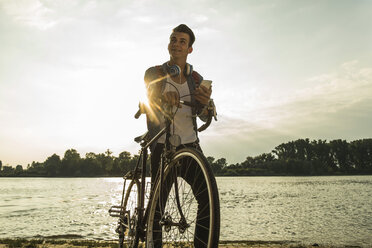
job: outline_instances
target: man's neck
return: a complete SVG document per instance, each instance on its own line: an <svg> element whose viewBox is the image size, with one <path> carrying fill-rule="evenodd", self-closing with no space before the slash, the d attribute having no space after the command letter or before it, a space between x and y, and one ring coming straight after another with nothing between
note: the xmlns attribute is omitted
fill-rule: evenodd
<svg viewBox="0 0 372 248"><path fill-rule="evenodd" d="M172 58L171 58L169 62L167 63L170 65L175 65L175 64L179 66L181 70L181 72L179 76L171 77L174 82L181 83L181 84L185 82L186 82L186 78L184 73L186 62L186 60L182 59L176 60Z"/></svg>
<svg viewBox="0 0 372 248"><path fill-rule="evenodd" d="M184 70L185 69L186 61L185 59L178 59L170 58L169 65L173 65L175 64L179 66L181 70L182 75Z"/></svg>

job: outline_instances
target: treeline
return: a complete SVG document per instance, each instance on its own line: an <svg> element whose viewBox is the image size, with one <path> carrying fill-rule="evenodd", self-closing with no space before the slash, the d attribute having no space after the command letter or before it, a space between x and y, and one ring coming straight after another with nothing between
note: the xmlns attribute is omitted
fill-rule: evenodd
<svg viewBox="0 0 372 248"><path fill-rule="evenodd" d="M226 176L261 175L259 176L276 175L356 175L372 174L372 139L363 139L350 142L341 139L329 141L321 140L298 139L298 140L282 144L278 146L270 153L265 153L255 157L248 157L241 163L227 165L226 161L222 159L215 161L213 169L217 175Z"/></svg>
<svg viewBox="0 0 372 248"><path fill-rule="evenodd" d="M210 156L206 158L210 163L216 176L257 176L280 175L341 175L372 174L372 139L365 139L348 142L344 140L333 140L328 142L324 140L319 140L299 139L278 146L270 153L265 153L255 157L247 157L245 161L235 164L228 164L225 158L216 159ZM34 162L25 169L19 164L15 167L7 166L3 166L0 160L0 176L7 177L13 176L20 177L101 177L105 176L109 177L122 176L134 168L138 159L139 155L133 155L126 151L121 152L118 157L113 156L111 151L108 150L104 153L87 153L83 159L75 149L69 149L64 154L63 158L55 154L49 157L43 162ZM148 171L149 173L149 161L147 161Z"/></svg>
<svg viewBox="0 0 372 248"><path fill-rule="evenodd" d="M92 152L87 153L83 159L75 149L69 149L64 154L63 158L56 154L49 157L43 162L33 162L24 169L21 165L17 165L15 168L10 166L2 166L2 170L0 172L0 176L35 177L86 177L121 176L134 168L137 162L139 155L132 155L126 151L121 152L118 157L113 156L111 151L109 149L104 153L97 154Z"/></svg>

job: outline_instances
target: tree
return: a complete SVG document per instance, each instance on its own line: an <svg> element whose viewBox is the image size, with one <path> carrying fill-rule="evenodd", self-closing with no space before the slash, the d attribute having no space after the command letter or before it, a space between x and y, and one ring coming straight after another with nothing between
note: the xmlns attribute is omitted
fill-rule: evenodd
<svg viewBox="0 0 372 248"><path fill-rule="evenodd" d="M330 141L330 145L332 157L336 166L338 166L341 172L346 173L352 172L352 166L350 158L350 152L349 143L345 140L337 139L339 140L334 140Z"/></svg>
<svg viewBox="0 0 372 248"><path fill-rule="evenodd" d="M45 174L44 164L42 163L36 162L34 161L30 164L32 165L28 168L27 169L27 174L31 176L45 176L46 172Z"/></svg>
<svg viewBox="0 0 372 248"><path fill-rule="evenodd" d="M113 157L111 156L112 152L107 149L108 150L104 153L105 154L101 153L97 155L97 159L101 162L102 166L102 170L100 174L101 175L106 175L110 174L111 171L113 167Z"/></svg>
<svg viewBox="0 0 372 248"><path fill-rule="evenodd" d="M53 156L48 157L44 163L44 167L46 171L46 175L49 176L56 176L60 174L61 166L61 160L59 156L55 154L51 155Z"/></svg>
<svg viewBox="0 0 372 248"><path fill-rule="evenodd" d="M213 173L215 174L219 174L227 165L226 159L224 158L219 158L221 159L217 159L214 163L211 164Z"/></svg>
<svg viewBox="0 0 372 248"><path fill-rule="evenodd" d="M20 176L22 174L23 170L23 169L22 165L17 165L15 169L15 174L16 176Z"/></svg>
<svg viewBox="0 0 372 248"><path fill-rule="evenodd" d="M87 153L84 160L82 161L81 166L81 171L83 174L84 175L89 176L93 176L100 175L102 172L102 165L100 161L97 158L98 155L92 152L88 153Z"/></svg>
<svg viewBox="0 0 372 248"><path fill-rule="evenodd" d="M117 164L119 172L120 173L125 174L130 170L134 168L135 164L132 163L133 158L132 157L131 153L126 151L124 151L120 153L117 160Z"/></svg>
<svg viewBox="0 0 372 248"><path fill-rule="evenodd" d="M15 169L13 167L9 166L3 166L2 175L7 176L13 176L14 174Z"/></svg>
<svg viewBox="0 0 372 248"><path fill-rule="evenodd" d="M245 161L241 163L241 166L244 168L254 168L255 166L255 158L248 156Z"/></svg>
<svg viewBox="0 0 372 248"><path fill-rule="evenodd" d="M286 143L280 145L276 147L275 148L272 152L277 155L278 159L280 160L284 160L292 158L292 159L296 158L296 151L295 146L293 141Z"/></svg>
<svg viewBox="0 0 372 248"><path fill-rule="evenodd" d="M319 140L317 141L315 140L311 142L312 146L313 146L314 154L313 160L320 162L321 166L322 164L323 166L322 170L326 173L331 173L337 171L337 166L336 166L332 157L331 152L330 146L327 142L326 140Z"/></svg>
<svg viewBox="0 0 372 248"><path fill-rule="evenodd" d="M209 156L205 158L207 159L207 160L210 165L212 165L212 164L215 160L215 158L211 156Z"/></svg>
<svg viewBox="0 0 372 248"><path fill-rule="evenodd" d="M356 171L359 172L364 174L365 173L371 173L372 171L372 139L365 139L361 140L356 140L350 143L350 147L352 155L352 162L354 163Z"/></svg>
<svg viewBox="0 0 372 248"><path fill-rule="evenodd" d="M64 176L72 176L80 169L79 166L81 161L80 154L74 149L70 149L65 152L65 153L61 163L61 175Z"/></svg>
<svg viewBox="0 0 372 248"><path fill-rule="evenodd" d="M294 144L296 152L296 159L303 160L303 161L306 160L311 161L313 157L313 151L312 147L308 138L306 139L299 139L295 141L294 140Z"/></svg>

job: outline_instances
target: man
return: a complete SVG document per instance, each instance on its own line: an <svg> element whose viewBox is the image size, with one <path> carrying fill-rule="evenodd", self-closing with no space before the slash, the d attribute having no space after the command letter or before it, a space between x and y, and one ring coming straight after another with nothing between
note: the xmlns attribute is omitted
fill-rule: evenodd
<svg viewBox="0 0 372 248"><path fill-rule="evenodd" d="M166 101L170 104L179 108L176 113L171 132L180 136L182 147L194 147L201 151L197 134L196 114L204 121L207 112L205 107L208 105L212 91L212 89L199 85L202 80L200 74L193 70L191 65L187 64L187 57L193 50L192 46L195 40L194 32L184 24L182 24L173 29L168 46L168 50L170 55L170 60L162 65L149 68L145 74L145 81L148 91L149 100L153 110L151 114L147 113L147 121L150 137L152 137L158 133L164 125L160 111L156 111L160 98ZM151 166L152 182L155 177L159 166L160 155L163 149L165 139L164 134L151 149ZM180 98L196 105L195 107L191 107L179 104ZM178 73L173 73L173 69L178 70Z"/></svg>
<svg viewBox="0 0 372 248"><path fill-rule="evenodd" d="M151 111L147 111L147 121L150 139L153 137L165 126L163 117L160 111L161 101L165 101L172 105L175 113L173 124L171 126L171 133L179 136L181 140L177 150L186 147L193 147L202 152L199 143L197 132L196 116L205 121L208 113L207 109L212 91L211 89L200 85L203 79L201 75L194 71L191 65L187 63L187 57L193 50L192 46L195 40L195 36L190 28L182 24L173 29L168 46L170 57L169 61L160 66L155 66L148 69L145 74L145 80ZM205 218L206 213L208 217L209 212L205 212L205 207L208 203L208 197L205 196L206 191L196 197L198 204L198 216L195 231L195 237L208 238L208 231L203 228L209 225L209 218ZM153 184L159 169L160 157L164 148L165 138L165 134L156 141L158 142L151 147L151 181ZM194 247L205 247L204 243L200 241L201 239L194 238ZM153 247L162 247L161 238L161 232L158 232L157 242ZM199 179L190 177L195 174L190 174L184 178L189 184L193 180ZM192 107L180 104L180 100L191 102ZM154 221L154 225L161 229L158 225L159 221ZM155 218L159 220L161 216L156 214Z"/></svg>

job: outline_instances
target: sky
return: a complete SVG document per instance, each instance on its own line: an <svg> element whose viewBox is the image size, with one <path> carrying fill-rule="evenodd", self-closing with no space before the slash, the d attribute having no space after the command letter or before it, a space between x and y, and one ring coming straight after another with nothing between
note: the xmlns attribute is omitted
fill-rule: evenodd
<svg viewBox="0 0 372 248"><path fill-rule="evenodd" d="M146 131L145 116L137 120L133 117L145 95L143 78L146 68L164 63L169 59L167 47L171 30L179 24L184 23L194 30L196 40L187 61L206 79L212 80L213 98L217 107L218 121L199 135L205 155L227 159L228 164L242 162L248 157L270 152L279 144L302 138L329 140L342 139L349 141L372 137L372 1L360 0L267 1L239 0L224 1L220 0L159 1L143 0L0 0L0 159L4 165L14 166L21 164L24 168L33 161L42 162L55 153L62 158L67 149L75 149L84 157L87 152L103 153L109 148L115 157L124 150L136 154L140 148L132 139Z"/></svg>

